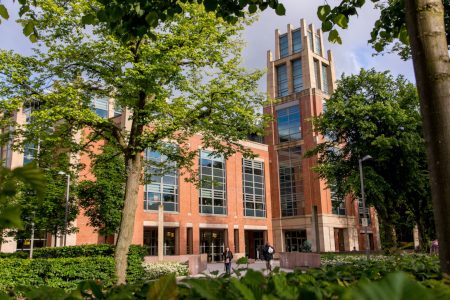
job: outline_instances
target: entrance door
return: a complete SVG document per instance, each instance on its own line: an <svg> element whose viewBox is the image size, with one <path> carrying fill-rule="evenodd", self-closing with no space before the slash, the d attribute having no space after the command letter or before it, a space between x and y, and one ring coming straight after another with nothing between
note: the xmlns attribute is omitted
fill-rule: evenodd
<svg viewBox="0 0 450 300"><path fill-rule="evenodd" d="M258 259L262 259L262 254L263 240L261 239L256 239L254 240L255 252L255 258Z"/></svg>
<svg viewBox="0 0 450 300"><path fill-rule="evenodd" d="M224 236L223 231L201 230L201 239L200 243L201 253L205 253L208 254L208 262L221 262L221 255L224 251Z"/></svg>

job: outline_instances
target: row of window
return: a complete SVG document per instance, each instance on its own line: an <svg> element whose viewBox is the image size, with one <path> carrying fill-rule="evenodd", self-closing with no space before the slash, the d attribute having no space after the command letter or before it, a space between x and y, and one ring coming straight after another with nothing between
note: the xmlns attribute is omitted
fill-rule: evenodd
<svg viewBox="0 0 450 300"><path fill-rule="evenodd" d="M94 98L91 102L91 110L99 116L99 117L104 118L108 118L109 103L109 99L107 98ZM122 113L122 109L118 106L114 106L114 116L120 115Z"/></svg>
<svg viewBox="0 0 450 300"><path fill-rule="evenodd" d="M300 52L302 49L301 30L297 30L292 33L292 50L293 54ZM307 33L311 51L312 49L316 54L321 55L321 49L320 38L314 34L315 39L313 44L312 33L308 30ZM288 35L284 35L279 38L280 54L280 58L288 57L289 55Z"/></svg>
<svg viewBox="0 0 450 300"><path fill-rule="evenodd" d="M217 182L204 185L199 191L199 213L206 214L227 215L226 162L222 155L215 155L208 151L201 150L199 157L199 167L200 179ZM244 215L254 217L266 217L265 184L264 163L251 160L242 159L243 195ZM159 205L163 205L165 211L179 211L178 174L174 172L161 177L149 175L152 183L144 185L144 210L157 210ZM163 162L166 158L158 153L147 150L144 157L148 160L152 160L157 163ZM151 169L147 169L146 174L151 173Z"/></svg>
<svg viewBox="0 0 450 300"><path fill-rule="evenodd" d="M289 95L288 86L288 75L286 63L277 67L277 93L278 97L283 97ZM303 60L300 59L292 61L293 94L303 90L302 71L302 61ZM321 64L322 72L322 89L321 89L324 93L328 94L327 70L327 66ZM314 70L316 86L319 89L318 66L321 62L314 60Z"/></svg>

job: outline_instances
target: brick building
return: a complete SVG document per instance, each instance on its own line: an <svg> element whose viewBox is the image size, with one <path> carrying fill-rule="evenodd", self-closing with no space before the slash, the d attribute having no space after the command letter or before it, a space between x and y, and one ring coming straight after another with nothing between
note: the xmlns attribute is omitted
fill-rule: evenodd
<svg viewBox="0 0 450 300"><path fill-rule="evenodd" d="M311 132L311 123L306 120L321 113L327 100L334 90L336 81L333 57L331 50L325 54L322 31L315 31L313 24L307 26L303 18L299 28L294 29L290 23L287 27L287 33L281 35L279 30L275 30L275 57L270 50L267 55L267 92L277 102L264 108L264 113L273 114L277 122L271 124L272 133L266 137L266 143L269 147L272 208L272 227L276 252L300 252L304 240L310 240L314 252L318 244L321 252L336 251L351 251L355 246L357 250L366 249L364 230L360 223L361 209L356 201L352 202L350 197L340 201L334 197L331 190L327 189L324 181L316 179L316 174L310 169L316 165L316 157L302 159L305 149L312 149L325 138L316 132ZM368 229L371 249L380 249L377 220L372 207L370 213L370 225ZM339 201L339 207L334 210L332 201Z"/></svg>
<svg viewBox="0 0 450 300"><path fill-rule="evenodd" d="M151 184L140 186L133 240L133 244L144 244L149 246L149 255L157 255L157 233L158 217L156 199L164 205L164 255L174 255L208 253L208 260L212 262L220 260L219 255L227 244L239 256L245 255L257 259L266 240L274 245L276 252L298 252L306 239L312 241L314 252L318 243L321 251L348 251L355 247L359 250L365 249L365 239L360 222L361 208L349 198L339 204L339 208L333 210L332 201L336 201L323 181L315 180L315 174L309 169L315 165L315 158L301 159L306 147L311 149L324 138L316 133L309 133L311 126L307 119L322 112L323 104L335 88L335 74L332 52L328 50L326 58L320 29L315 33L313 25L307 26L302 18L300 28L294 30L290 23L286 34L281 35L278 29L275 34L275 60L272 51L268 52L267 88L271 98L280 100L275 104L264 108L264 112L273 114L278 121L271 126L272 133L263 139L255 138L241 143L260 156L253 160L246 160L238 153L226 161L219 157L210 157L210 149L203 149L201 142L201 135L197 135L190 139L189 148L199 152L198 163L202 176L213 175L216 180L224 184L218 188L212 187L199 190L192 184L184 182L183 177L176 174L168 175ZM76 245L115 242L115 237L99 237L87 223L87 218L81 213L73 224L79 228L79 233L68 236L66 245ZM129 130L129 111L116 111L112 99L97 99L92 102L92 108L100 117L111 118ZM5 158L7 167L14 168L33 160L32 150L24 154L11 152L7 146L0 150L0 160ZM380 249L377 221L373 209L370 209L371 223L369 231L371 249ZM12 239L0 246L1 252L29 251L29 240L17 242ZM38 233L36 246L62 246L62 239L55 240L54 236ZM13 116L20 125L29 122L31 110L39 108L32 105L19 111ZM159 154L146 151L145 155L148 159L161 160ZM79 161L89 166L89 157L77 156ZM93 176L86 172L80 174L80 178Z"/></svg>

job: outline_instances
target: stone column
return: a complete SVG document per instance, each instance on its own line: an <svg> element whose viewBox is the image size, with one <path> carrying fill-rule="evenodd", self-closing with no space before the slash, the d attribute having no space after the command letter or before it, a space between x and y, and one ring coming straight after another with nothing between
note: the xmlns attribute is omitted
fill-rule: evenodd
<svg viewBox="0 0 450 300"><path fill-rule="evenodd" d="M158 210L158 261L161 262L163 261L164 241L164 207L163 205L159 205Z"/></svg>
<svg viewBox="0 0 450 300"><path fill-rule="evenodd" d="M312 243L311 251L314 252L320 253L320 241L319 228L318 215L317 206L313 206L312 208L311 225L311 245Z"/></svg>
<svg viewBox="0 0 450 300"><path fill-rule="evenodd" d="M414 249L416 249L416 251L419 247L419 236L418 227L416 224L414 228L413 228L414 244Z"/></svg>

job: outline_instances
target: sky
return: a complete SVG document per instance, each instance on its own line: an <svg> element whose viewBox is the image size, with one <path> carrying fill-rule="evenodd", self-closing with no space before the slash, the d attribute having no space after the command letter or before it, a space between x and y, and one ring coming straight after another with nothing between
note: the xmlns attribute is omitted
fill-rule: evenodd
<svg viewBox="0 0 450 300"><path fill-rule="evenodd" d="M336 78L340 78L341 74L354 74L359 72L360 68L370 69L374 67L378 71L390 70L394 77L402 73L410 81L415 82L412 61L403 62L398 55L394 54L372 57L375 51L367 42L374 24L379 15L379 10L374 9L372 1L368 1L359 12L359 17L351 17L348 30L339 29L343 44L332 44L327 41L328 33L324 35L324 43L325 51L332 49L335 63ZM275 49L275 30L280 29L281 34L287 32L287 24L292 24L294 29L300 27L300 19L305 18L307 25L313 23L316 29L321 28L321 23L317 16L317 6L324 4L320 1L308 0L279 0L286 7L286 16L277 16L274 10L269 8L260 13L259 21L246 28L243 34L245 39L248 44L243 53L244 65L248 68L257 68L264 69L267 65L267 51ZM2 3L7 7L10 17L9 21L3 20L0 26L0 49L13 50L23 55L29 55L33 53L31 49L34 45L22 33L22 27L13 21L18 17L19 2L6 1ZM259 89L266 92L266 77L260 80ZM333 5L332 1L339 2L332 0L328 3Z"/></svg>

